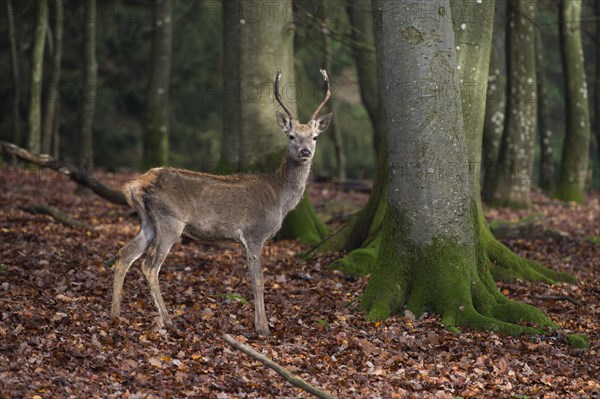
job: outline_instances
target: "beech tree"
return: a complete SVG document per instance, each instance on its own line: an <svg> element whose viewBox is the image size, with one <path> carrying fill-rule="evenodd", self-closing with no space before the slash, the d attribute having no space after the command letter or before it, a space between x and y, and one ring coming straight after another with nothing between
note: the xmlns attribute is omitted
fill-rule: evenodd
<svg viewBox="0 0 600 399"><path fill-rule="evenodd" d="M30 82L30 92L28 114L28 130L27 147L30 152L39 153L41 149L41 101L43 61L47 24L47 0L37 0L37 20L33 47L32 52Z"/></svg>
<svg viewBox="0 0 600 399"><path fill-rule="evenodd" d="M507 32L507 80L508 84L507 109L505 120L505 128L501 145L497 169L497 177L494 181L493 193L488 200L496 206L506 206L516 208L529 208L531 204L530 191L533 172L534 145L536 134L537 100L535 44L535 34L537 15L537 1L523 0L509 0L508 5Z"/></svg>
<svg viewBox="0 0 600 399"><path fill-rule="evenodd" d="M551 320L531 306L508 300L498 290L490 272L489 249L484 241L480 213L469 172L469 139L465 133L470 126L483 123L483 103L477 111L466 110L464 114L458 68L461 59L480 64L481 76L487 76L487 61L473 60L475 54L489 60L489 40L484 39L470 50L460 47L467 55L457 56L457 45L452 24L452 13L449 1L438 3L438 17L408 18L411 12L418 12L414 2L377 0L373 4L375 34L379 63L380 88L387 129L389 182L386 215L384 219L380 249L373 272L360 304L370 319L377 320L385 318L406 306L417 315L429 310L441 315L443 323L449 326L464 325L475 328L490 329L508 334L537 333L544 327L555 327ZM480 21L481 30L461 22L460 29L469 34L477 35L489 31L482 38L491 36L491 29L484 26L490 22ZM521 322L534 322L538 328L527 327ZM415 85L422 90L407 90L407 85Z"/></svg>
<svg viewBox="0 0 600 399"><path fill-rule="evenodd" d="M554 151L552 143L553 137L553 133L550 120L550 107L548 91L548 86L544 62L544 55L542 37L540 29L537 29L536 36L536 72L538 87L537 91L538 95L538 127L540 143L540 179L539 184L540 188L547 192L552 192L554 188L554 176L555 172L554 163Z"/></svg>
<svg viewBox="0 0 600 399"><path fill-rule="evenodd" d="M168 164L169 146L169 122L168 118L169 112L169 93L171 62L173 26L172 15L172 0L154 0L152 7L152 49L150 57L151 73L148 87L147 104L145 114L145 128L143 138L143 165L144 169Z"/></svg>
<svg viewBox="0 0 600 399"><path fill-rule="evenodd" d="M560 30L562 63L564 72L566 113L566 132L562 155L560 171L560 177L555 193L556 197L567 201L584 202L585 185L588 168L590 132L588 93L584 67L584 58L581 37L581 0L563 0L560 4Z"/></svg>
<svg viewBox="0 0 600 399"><path fill-rule="evenodd" d="M85 4L84 23L84 43L83 90L84 94L80 119L80 150L78 155L80 167L84 170L88 170L93 164L93 123L97 97L97 71L96 48L96 33L97 11L96 0L87 0Z"/></svg>
<svg viewBox="0 0 600 399"><path fill-rule="evenodd" d="M272 95L273 79L279 68L282 72L281 94L296 115L296 89L294 81L293 48L294 28L291 0L281 0L259 3L240 0L230 0L223 3L224 21L224 36L225 72L223 76L224 98L224 126L222 158L219 168L222 173L243 170L261 171L278 167L287 144L275 120L276 103ZM329 233L328 229L318 218L306 196L294 210L288 214L279 233L281 238L296 238L309 243L317 243Z"/></svg>
<svg viewBox="0 0 600 399"><path fill-rule="evenodd" d="M20 102L21 89L20 80L19 65L15 27L14 20L14 12L12 2L12 0L6 0L7 13L8 35L10 49L11 67L13 82L12 114L14 130L13 137L13 142L18 145L21 145L21 131Z"/></svg>

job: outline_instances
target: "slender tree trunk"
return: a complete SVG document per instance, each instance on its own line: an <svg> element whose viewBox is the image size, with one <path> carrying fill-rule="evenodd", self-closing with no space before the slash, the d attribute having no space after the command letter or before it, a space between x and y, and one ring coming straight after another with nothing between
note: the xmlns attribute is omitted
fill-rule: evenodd
<svg viewBox="0 0 600 399"><path fill-rule="evenodd" d="M484 172L483 191L485 198L489 198L494 187L497 176L498 160L505 123L506 99L505 95L506 91L506 80L505 76L501 71L501 58L496 47L492 46L490 62L490 69L488 79L488 84L486 104L486 113L484 125L483 143L483 168Z"/></svg>
<svg viewBox="0 0 600 399"><path fill-rule="evenodd" d="M84 43L84 59L83 80L84 84L83 91L84 94L81 118L79 163L82 170L89 171L93 164L93 124L97 94L97 71L96 48L96 31L97 11L96 0L86 0L85 6Z"/></svg>
<svg viewBox="0 0 600 399"><path fill-rule="evenodd" d="M595 77L595 127L596 141L598 161L600 164L600 2L596 1L595 4L596 28L596 54Z"/></svg>
<svg viewBox="0 0 600 399"><path fill-rule="evenodd" d="M148 102L146 110L146 123L143 142L143 165L144 169L168 164L169 146L169 122L168 118L169 104L169 92L172 48L172 0L155 0L153 6L153 17L152 21L153 31L153 37L151 59L151 73L148 91Z"/></svg>
<svg viewBox="0 0 600 399"><path fill-rule="evenodd" d="M13 96L12 110L14 131L13 136L13 142L17 145L21 145L21 128L20 105L21 91L19 71L19 65L16 34L14 23L14 12L12 4L12 0L7 0L6 4L7 8L7 14L11 63L11 67L14 91Z"/></svg>
<svg viewBox="0 0 600 399"><path fill-rule="evenodd" d="M498 177L489 202L497 206L506 206L514 208L529 208L531 204L530 190L533 172L534 145L536 134L537 106L537 92L535 60L535 33L537 17L537 1L523 0L509 0L508 7L507 30L507 42L508 92L506 120L499 158L498 167Z"/></svg>
<svg viewBox="0 0 600 399"><path fill-rule="evenodd" d="M55 119L59 119L58 110L58 104L60 100L60 80L61 70L63 25L64 17L62 0L54 0L54 11L55 29L52 59L52 65L51 76L48 89L48 94L46 100L46 111L43 129L42 152L46 154L50 154L52 150L52 145L53 135L55 140L58 132L55 128L56 126Z"/></svg>
<svg viewBox="0 0 600 399"><path fill-rule="evenodd" d="M360 304L371 320L379 320L398 312L405 306L418 316L427 310L442 315L442 322L454 330L457 324L479 329L489 329L515 335L525 332L541 332L516 323L530 320L540 326L555 326L550 320L535 308L508 300L499 293L489 272L489 260L481 244L469 169L468 142L464 129L465 124L483 123L483 104L473 120L462 111L457 58L449 1L436 2L437 11L444 13L444 18L405 18L413 1L376 0L373 4L375 35L379 57L380 88L387 127L389 185L386 215L382 232L380 251L371 277ZM480 73L484 78L488 73L489 47L484 61L474 61L485 67ZM407 90L402 84L415 84L428 90ZM464 29L468 30L477 23L471 21Z"/></svg>
<svg viewBox="0 0 600 399"><path fill-rule="evenodd" d="M44 49L45 45L45 38L47 26L47 0L37 0L37 21L31 64L30 89L28 123L28 150L33 153L40 153L41 147L41 101L43 62Z"/></svg>
<svg viewBox="0 0 600 399"><path fill-rule="evenodd" d="M588 168L590 131L589 107L588 103L587 86L584 67L584 58L581 37L581 0L562 0L560 6L560 26L562 62L565 79L566 132L561 161L560 177L555 194L556 197L566 201L572 201L583 203L585 199L585 187Z"/></svg>
<svg viewBox="0 0 600 399"><path fill-rule="evenodd" d="M541 189L547 192L552 192L554 189L554 152L552 143L553 139L553 133L551 128L550 115L550 107L548 93L546 74L544 63L543 43L540 29L538 27L536 34L536 56L537 60L536 67L537 71L538 93L538 111L539 133L541 151L540 176L539 184Z"/></svg>

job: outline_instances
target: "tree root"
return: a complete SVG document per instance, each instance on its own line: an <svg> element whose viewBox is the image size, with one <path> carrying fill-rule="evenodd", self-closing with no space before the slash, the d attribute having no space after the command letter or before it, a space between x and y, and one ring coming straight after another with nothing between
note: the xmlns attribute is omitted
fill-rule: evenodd
<svg viewBox="0 0 600 399"><path fill-rule="evenodd" d="M325 399L335 399L335 397L330 393L317 388L300 378L294 375L274 361L256 351L251 347L236 340L228 334L224 334L223 338L227 344L240 351L259 361L276 372L293 385L313 395L318 398Z"/></svg>
<svg viewBox="0 0 600 399"><path fill-rule="evenodd" d="M32 214L45 214L50 216L57 220L64 225L84 229L90 230L94 230L93 226L89 224L84 222L78 221L70 217L70 215L59 210L51 206L39 205L38 206L28 207L18 207L22 210Z"/></svg>

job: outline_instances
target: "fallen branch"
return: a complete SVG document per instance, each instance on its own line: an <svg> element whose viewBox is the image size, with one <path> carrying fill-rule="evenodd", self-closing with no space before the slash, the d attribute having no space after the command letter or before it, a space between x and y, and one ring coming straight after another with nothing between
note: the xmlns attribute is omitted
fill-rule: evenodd
<svg viewBox="0 0 600 399"><path fill-rule="evenodd" d="M335 397L330 393L317 388L300 378L295 376L278 364L267 357L257 352L251 347L236 340L228 334L224 334L223 337L226 343L255 359L259 361L279 374L293 385L321 399L335 399Z"/></svg>
<svg viewBox="0 0 600 399"><path fill-rule="evenodd" d="M497 223L490 226L493 233L496 238L514 239L523 238L535 239L538 238L550 238L558 240L566 239L570 238L569 234L558 230L546 228L540 220L527 220L514 223L502 222Z"/></svg>
<svg viewBox="0 0 600 399"><path fill-rule="evenodd" d="M99 181L89 176L85 173L77 168L54 160L51 156L44 154L39 155L33 154L26 150L11 143L0 141L0 153L31 163L44 168L48 168L56 171L68 177L80 186L86 187L104 199L119 205L127 205L124 195L119 191L111 189Z"/></svg>
<svg viewBox="0 0 600 399"><path fill-rule="evenodd" d="M582 304L578 301L573 298L570 297L565 295L561 295L557 296L536 296L533 298L538 300L555 301L566 301L574 304L578 306L582 306Z"/></svg>
<svg viewBox="0 0 600 399"><path fill-rule="evenodd" d="M90 230L94 230L94 227L84 222L78 221L72 218L66 213L63 212L51 206L38 205L40 206L26 207L18 207L21 209L29 213L36 214L45 214L50 216L57 220L64 225Z"/></svg>

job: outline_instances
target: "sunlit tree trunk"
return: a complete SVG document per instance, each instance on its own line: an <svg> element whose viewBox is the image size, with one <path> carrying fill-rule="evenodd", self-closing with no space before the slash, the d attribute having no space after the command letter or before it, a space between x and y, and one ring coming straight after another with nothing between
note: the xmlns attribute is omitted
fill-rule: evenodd
<svg viewBox="0 0 600 399"><path fill-rule="evenodd" d="M223 158L221 164L231 171L231 164L236 161L242 170L273 170L278 167L287 146L287 138L277 126L275 112L278 108L272 94L274 78L278 68L282 71L281 91L283 99L288 103L292 112L296 112L296 89L294 77L293 52L294 24L291 0L282 0L263 2L229 0L224 3L225 53L224 65L226 65L224 100L225 104L223 146L232 146L238 149L237 157L231 149L223 149L222 154ZM329 232L327 228L317 217L306 196L294 210L288 214L278 235L282 238L296 238L309 243L317 243ZM262 18L247 18L259 12Z"/></svg>
<svg viewBox="0 0 600 399"><path fill-rule="evenodd" d="M371 320L380 320L400 311L404 305L417 315L430 310L442 316L442 322L452 328L456 325L465 325L473 328L488 329L514 335L540 331L517 323L530 320L540 326L554 326L550 320L535 308L507 300L497 289L489 271L489 260L481 243L476 202L473 197L469 167L468 146L464 126L477 123L483 125L483 104L477 112L462 111L457 58L449 1L436 2L437 11L445 18L406 18L407 13L414 12L415 2L376 0L373 4L375 32L379 61L380 88L387 129L389 181L387 210L382 232L380 251L370 280L360 304ZM486 78L490 42L482 53L486 60L474 60L483 70L477 74ZM415 84L426 89L406 91L405 84ZM464 29L477 29L471 21Z"/></svg>
<svg viewBox="0 0 600 399"><path fill-rule="evenodd" d="M13 142L17 145L21 146L21 128L20 105L21 91L17 45L16 33L14 23L14 12L12 4L12 0L7 0L6 4L7 8L7 16L11 62L11 67L14 92L13 90L12 109L13 127L14 125Z"/></svg>
<svg viewBox="0 0 600 399"><path fill-rule="evenodd" d="M584 67L584 58L581 37L581 0L563 0L560 5L560 28L562 61L564 73L566 113L566 132L561 161L560 178L556 189L555 196L560 199L582 203L585 198L585 185L588 168L590 128L588 93Z"/></svg>
<svg viewBox="0 0 600 399"><path fill-rule="evenodd" d="M41 107L43 61L47 23L47 0L37 0L37 18L31 63L29 108L28 111L28 150L33 153L40 153L41 147Z"/></svg>
<svg viewBox="0 0 600 399"><path fill-rule="evenodd" d="M145 129L143 139L143 165L144 169L168 164L169 146L169 93L172 46L172 0L155 0L153 4L152 22L153 32L151 60L151 74L148 89L145 119Z"/></svg>
<svg viewBox="0 0 600 399"><path fill-rule="evenodd" d="M535 33L537 17L537 1L523 0L510 0L508 4L507 33L507 68L508 90L505 129L500 151L497 174L498 174L490 201L493 205L517 208L529 208L531 204L530 190L533 173L534 147L536 132L537 108L537 98L535 44Z"/></svg>
<svg viewBox="0 0 600 399"><path fill-rule="evenodd" d="M56 127L55 119L59 119L58 108L58 104L60 100L60 81L62 53L62 43L64 14L63 9L62 0L54 0L54 19L55 23L52 60L51 78L49 82L48 91L46 102L46 111L44 119L42 147L42 152L48 154L52 152L52 144L53 140L58 140L57 136L59 133Z"/></svg>
<svg viewBox="0 0 600 399"><path fill-rule="evenodd" d="M540 147L541 151L540 162L540 178L539 185L541 189L547 192L552 192L554 188L554 177L555 171L554 164L553 133L551 128L550 115L550 107L544 59L543 43L540 29L536 29L536 55L537 61L536 66L537 70L538 96L538 114Z"/></svg>
<svg viewBox="0 0 600 399"><path fill-rule="evenodd" d="M84 43L83 92L82 111L80 119L80 150L78 155L80 167L84 170L90 169L93 164L93 124L95 109L97 98L97 71L96 48L96 31L97 13L96 0L87 0L85 4L84 33Z"/></svg>

